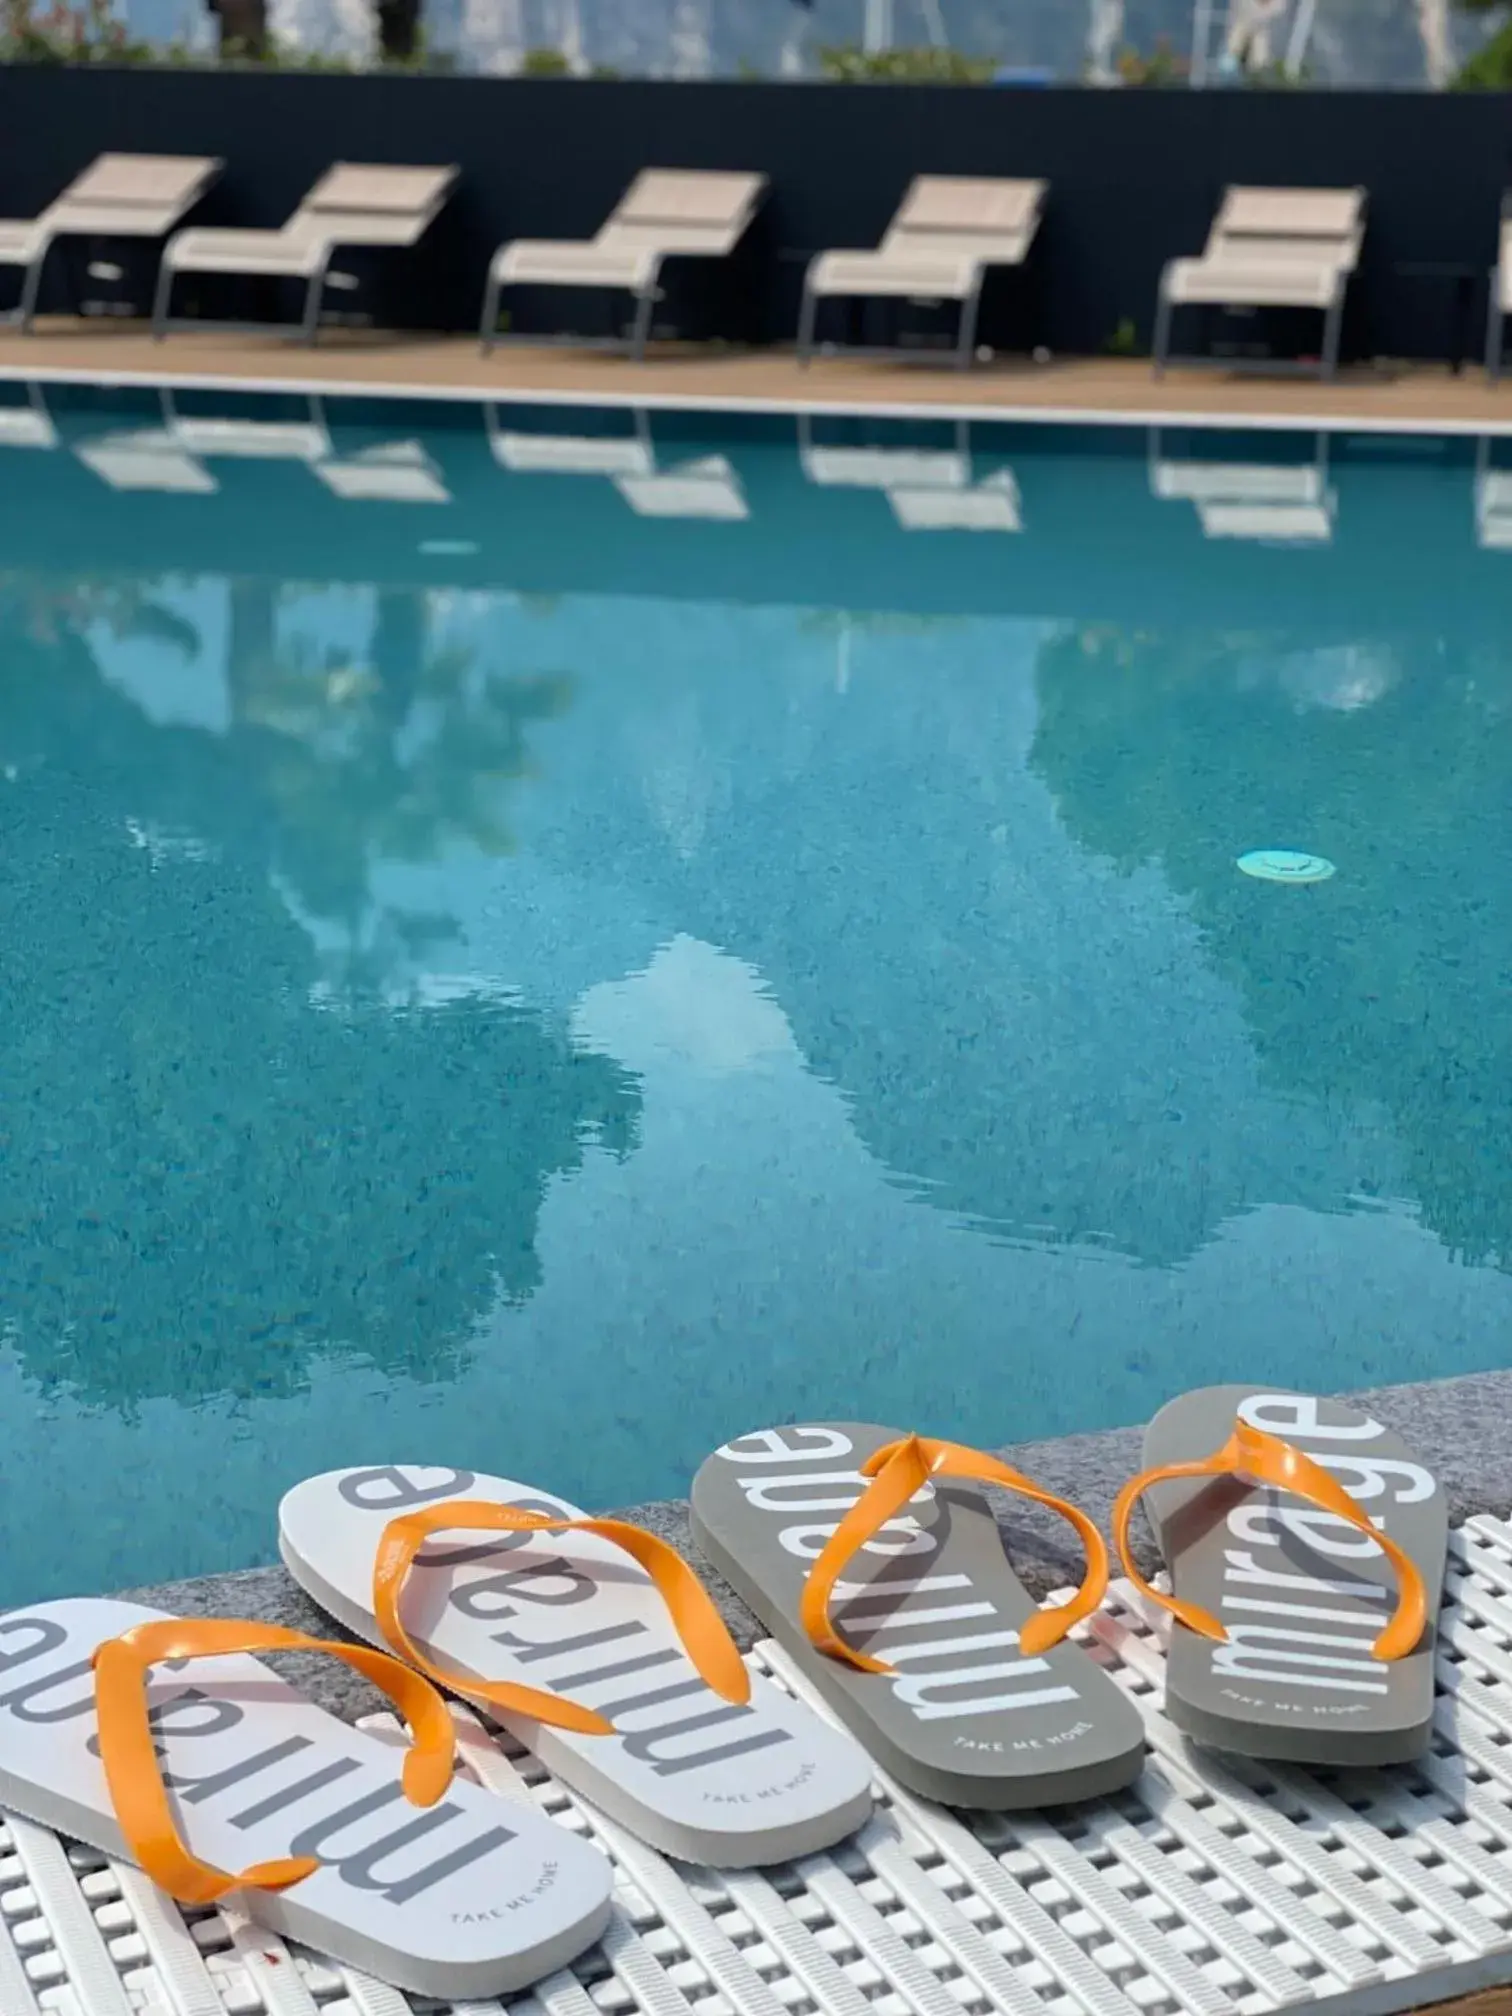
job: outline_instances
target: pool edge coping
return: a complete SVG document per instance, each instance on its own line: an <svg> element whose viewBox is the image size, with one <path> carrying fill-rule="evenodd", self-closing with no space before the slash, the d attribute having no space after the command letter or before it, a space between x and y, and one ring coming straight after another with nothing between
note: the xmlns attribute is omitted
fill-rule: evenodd
<svg viewBox="0 0 1512 2016"><path fill-rule="evenodd" d="M1512 1434L1512 1369L1353 1391L1343 1397L1371 1411L1402 1435L1439 1478L1449 1498L1453 1525L1474 1514L1512 1515ZM121 1592L123 1596L188 1616L250 1616L320 1636L347 1636L307 1598L280 1564L250 1568ZM1052 1492L1071 1497L1106 1530L1114 1496L1139 1463L1143 1428L1133 1425L1006 1447L998 1453ZM1080 1554L1060 1523L1035 1510L999 1517L1018 1573L1036 1596L1080 1581ZM619 1507L618 1514L649 1527L693 1559L743 1650L766 1634L748 1610L699 1555L692 1543L686 1499ZM332 1712L353 1718L376 1704L363 1683L328 1659L300 1656L297 1682ZM1158 1565L1147 1538L1136 1550L1147 1573Z"/></svg>
<svg viewBox="0 0 1512 2016"><path fill-rule="evenodd" d="M86 371L62 366L0 364L0 383L70 386L109 390L197 390L246 395L370 399L446 405L495 405L781 417L799 415L981 425L1027 425L1395 436L1469 439L1512 438L1512 414L1496 419L1281 414L1244 409L1221 412L1114 407L989 404L968 401L830 398L771 394L705 394L577 388L467 387L420 381L398 383L357 379L99 368Z"/></svg>

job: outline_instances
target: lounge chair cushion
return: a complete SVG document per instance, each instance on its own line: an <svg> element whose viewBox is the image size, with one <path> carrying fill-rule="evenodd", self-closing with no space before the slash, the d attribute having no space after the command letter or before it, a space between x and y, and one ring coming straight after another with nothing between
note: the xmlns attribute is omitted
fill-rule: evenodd
<svg viewBox="0 0 1512 2016"><path fill-rule="evenodd" d="M0 264L28 265L49 235L46 225L34 220L0 220Z"/></svg>
<svg viewBox="0 0 1512 2016"><path fill-rule="evenodd" d="M176 270L307 276L314 273L327 255L328 241L324 232L290 226L277 230L233 229L200 229L179 233L166 249L165 260Z"/></svg>
<svg viewBox="0 0 1512 2016"><path fill-rule="evenodd" d="M67 234L106 237L159 237L166 234L202 194L223 164L213 157L134 155L103 153L36 219L0 221L0 264L29 265L55 237Z"/></svg>
<svg viewBox="0 0 1512 2016"><path fill-rule="evenodd" d="M761 190L765 177L745 172L724 172L645 170L637 177L609 221L620 224L716 227L725 233L742 227Z"/></svg>
<svg viewBox="0 0 1512 2016"><path fill-rule="evenodd" d="M932 254L921 251L882 250L878 251L834 251L821 254L809 269L808 286L815 295L885 295L927 300L965 298L973 289L982 261L968 254Z"/></svg>
<svg viewBox="0 0 1512 2016"><path fill-rule="evenodd" d="M1285 305L1327 308L1348 275L1349 266L1331 258L1226 256L1176 260L1166 269L1164 288L1170 299L1178 303L1248 306Z"/></svg>
<svg viewBox="0 0 1512 2016"><path fill-rule="evenodd" d="M766 180L763 175L745 172L644 170L636 179L592 241L515 240L500 247L491 266L492 279L500 285L523 284L624 288L637 293L652 285L661 262L669 257L717 257L729 254L745 229Z"/></svg>
<svg viewBox="0 0 1512 2016"><path fill-rule="evenodd" d="M1193 304L1280 305L1326 308L1334 301L1357 263L1363 234L1364 194L1362 190L1235 187L1226 190L1200 257L1173 260L1164 271L1161 290L1172 302Z"/></svg>
<svg viewBox="0 0 1512 2016"><path fill-rule="evenodd" d="M502 284L534 284L564 286L616 287L639 291L649 283L658 259L657 247L640 242L518 240L500 247L493 262L493 276Z"/></svg>
<svg viewBox="0 0 1512 2016"><path fill-rule="evenodd" d="M104 153L64 191L53 209L114 206L169 213L169 221L189 205L222 165L212 157Z"/></svg>
<svg viewBox="0 0 1512 2016"><path fill-rule="evenodd" d="M914 179L877 250L838 250L821 253L809 270L808 287L816 295L884 295L920 299L965 299L977 285L985 266L1022 264L1033 242L1045 193L1043 181L923 176Z"/></svg>
<svg viewBox="0 0 1512 2016"><path fill-rule="evenodd" d="M407 166L337 163L315 185L300 204L300 213L392 214L430 219L443 202L458 173L454 166Z"/></svg>
<svg viewBox="0 0 1512 2016"><path fill-rule="evenodd" d="M405 248L416 243L430 224L457 175L455 167L415 167L338 163L315 184L292 217L276 230L240 229L193 230L176 234L165 251L165 263L174 270L313 276L338 245Z"/></svg>
<svg viewBox="0 0 1512 2016"><path fill-rule="evenodd" d="M1022 233L1032 229L1045 191L1043 182L929 176L918 178L910 188L894 220L890 233L938 232L991 234Z"/></svg>

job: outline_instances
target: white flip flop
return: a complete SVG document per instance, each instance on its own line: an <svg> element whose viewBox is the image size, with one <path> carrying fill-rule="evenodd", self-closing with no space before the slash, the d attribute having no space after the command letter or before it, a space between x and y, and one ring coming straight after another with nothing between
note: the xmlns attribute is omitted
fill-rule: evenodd
<svg viewBox="0 0 1512 2016"><path fill-rule="evenodd" d="M621 1522L590 1520L560 1499L504 1479L435 1467L382 1467L328 1472L294 1487L280 1506L280 1548L289 1572L308 1594L355 1635L393 1649L501 1722L562 1781L664 1854L727 1869L762 1866L832 1847L871 1813L871 1766L859 1747L776 1687L748 1673L702 1585L668 1543ZM475 1537L438 1545L431 1535L470 1533Z"/></svg>
<svg viewBox="0 0 1512 2016"><path fill-rule="evenodd" d="M452 1775L453 1729L444 1701L422 1677L368 1648L329 1644L271 1626L176 1618L118 1599L57 1601L0 1616L0 1805L142 1867L182 1903L206 1904L233 1890L249 1915L273 1930L417 1994L447 2000L494 1996L522 1988L563 1967L600 1937L609 1919L612 1870L603 1855L546 1819ZM394 1746L346 1725L298 1693L246 1650L329 1650L382 1687L413 1727L401 1779Z"/></svg>

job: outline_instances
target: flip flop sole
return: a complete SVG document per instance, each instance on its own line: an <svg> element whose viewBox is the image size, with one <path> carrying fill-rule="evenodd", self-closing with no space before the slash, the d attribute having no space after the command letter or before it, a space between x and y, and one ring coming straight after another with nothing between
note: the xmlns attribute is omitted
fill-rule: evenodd
<svg viewBox="0 0 1512 2016"><path fill-rule="evenodd" d="M990 1507L979 1490L955 1482L931 1487L860 1552L848 1571L833 1612L851 1644L894 1667L892 1675L867 1674L816 1651L798 1622L800 1595L810 1564L865 1485L858 1466L897 1432L856 1422L786 1426L738 1438L704 1462L692 1486L693 1529L698 1546L762 1620L860 1742L900 1783L943 1804L1016 1811L1107 1794L1132 1782L1142 1768L1144 1738L1139 1712L1082 1649L1065 1643L1039 1658L1018 1651L1018 1630L1038 1607L1009 1567Z"/></svg>
<svg viewBox="0 0 1512 2016"><path fill-rule="evenodd" d="M581 1736L481 1706L533 1750L559 1779L638 1837L671 1856L725 1868L766 1866L832 1846L864 1823L872 1809L871 1767L856 1746L770 1683L754 1676L749 1704L733 1706L709 1690L681 1649L654 1583L613 1544L589 1533L525 1534L431 1542L418 1555L403 1598L406 1626L432 1663L457 1677L456 1692L468 1699L467 1682L513 1681L561 1693L613 1720L615 1736ZM570 1504L510 1480L431 1467L331 1471L294 1487L280 1506L280 1546L289 1571L311 1597L357 1636L381 1645L371 1594L375 1554L385 1525L405 1511L455 1498L483 1499L569 1519L583 1516Z"/></svg>
<svg viewBox="0 0 1512 2016"><path fill-rule="evenodd" d="M1166 1668L1167 1716L1196 1741L1239 1754L1319 1765L1374 1766L1409 1761L1428 1750L1434 1703L1434 1630L1431 1622L1418 1651L1399 1661L1377 1661L1369 1648L1395 1606L1395 1579L1387 1557L1340 1519L1281 1493L1226 1479L1156 1485L1143 1500L1178 1595L1218 1615L1229 1636L1221 1646L1175 1624ZM1324 1467L1412 1558L1424 1580L1431 1621L1441 1600L1448 1531L1447 1498L1432 1476L1394 1432L1337 1401L1234 1385L1200 1390L1171 1401L1149 1424L1143 1453L1147 1467L1204 1458L1226 1442L1236 1417L1292 1443Z"/></svg>
<svg viewBox="0 0 1512 2016"><path fill-rule="evenodd" d="M195 1853L225 1869L292 1855L317 1857L321 1867L288 1891L235 1893L258 1923L407 1990L446 2000L495 1996L528 1986L567 1964L602 1936L610 1913L612 1873L605 1857L524 1805L516 1806L458 1777L435 1806L417 1809L402 1796L396 1747L337 1720L286 1685L268 1666L242 1654L153 1669L147 1693L180 1831ZM98 1756L91 1656L100 1643L163 1614L125 1601L88 1599L54 1602L0 1616L0 1805L129 1861Z"/></svg>

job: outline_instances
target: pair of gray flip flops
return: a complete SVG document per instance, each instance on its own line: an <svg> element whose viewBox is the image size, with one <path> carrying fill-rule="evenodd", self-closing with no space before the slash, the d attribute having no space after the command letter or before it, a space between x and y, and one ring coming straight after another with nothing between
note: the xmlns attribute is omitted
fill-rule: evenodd
<svg viewBox="0 0 1512 2016"><path fill-rule="evenodd" d="M1020 1653L1017 1634L1038 1607L1011 1568L989 1503L976 1485L943 1477L926 1487L852 1557L834 1593L832 1619L850 1645L890 1669L866 1672L818 1649L798 1615L811 1564L868 1483L861 1466L900 1436L877 1425L819 1422L763 1431L730 1442L702 1466L691 1489L695 1541L873 1757L904 1786L948 1804L1004 1811L1107 1795L1132 1782L1143 1766L1144 1727L1134 1702L1084 1649L1066 1641L1035 1657ZM1392 1432L1340 1403L1231 1385L1188 1394L1162 1409L1146 1431L1146 1468L1202 1462L1228 1441L1238 1421L1277 1439L1321 1467L1409 1558L1421 1579L1426 1621L1414 1651L1383 1661L1371 1649L1393 1611L1395 1569L1371 1539L1343 1517L1240 1475L1155 1483L1144 1500L1178 1598L1214 1613L1227 1637L1220 1643L1176 1622L1167 1667L1167 1715L1198 1742L1253 1756L1344 1766L1402 1762L1426 1751L1433 1712L1433 1620L1440 1598L1448 1530L1444 1492Z"/></svg>

